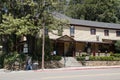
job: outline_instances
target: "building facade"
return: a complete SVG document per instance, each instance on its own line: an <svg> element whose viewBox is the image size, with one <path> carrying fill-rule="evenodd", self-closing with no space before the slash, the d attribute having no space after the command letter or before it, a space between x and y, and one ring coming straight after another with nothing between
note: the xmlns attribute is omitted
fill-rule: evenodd
<svg viewBox="0 0 120 80"><path fill-rule="evenodd" d="M49 33L49 36L52 41L52 43L54 46L54 50L56 50L57 54L62 56L66 55L64 56L72 56L76 55L76 52L85 52L91 55L91 54L93 55L97 55L95 54L99 52L103 53L108 52L106 53L110 52L114 52L115 51L114 46L115 41L120 40L120 24L107 23L101 22L88 21L84 20L74 19L68 17L62 14L58 13L54 13L55 17L62 19L60 20L64 19L69 20L69 26L63 27L63 29L61 33L61 36L55 35L51 33ZM56 30L52 32L57 33L59 32Z"/></svg>

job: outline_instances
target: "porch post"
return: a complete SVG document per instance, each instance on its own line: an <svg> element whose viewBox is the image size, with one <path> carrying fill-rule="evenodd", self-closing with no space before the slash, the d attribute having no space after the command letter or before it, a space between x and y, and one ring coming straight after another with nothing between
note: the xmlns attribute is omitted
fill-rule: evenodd
<svg viewBox="0 0 120 80"><path fill-rule="evenodd" d="M96 46L94 42L93 46L94 44L94 50L93 48L94 52L93 50L93 56L97 55L96 54Z"/></svg>

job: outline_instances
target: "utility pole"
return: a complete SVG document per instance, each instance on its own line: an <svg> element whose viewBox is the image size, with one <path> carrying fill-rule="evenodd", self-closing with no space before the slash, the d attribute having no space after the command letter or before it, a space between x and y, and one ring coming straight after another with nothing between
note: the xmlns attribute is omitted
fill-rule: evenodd
<svg viewBox="0 0 120 80"><path fill-rule="evenodd" d="M43 38L42 38L42 69L44 69L44 55L45 55L44 47L45 48L45 34L44 34L46 32L44 31L45 30L45 23L43 22L43 25L42 26L43 26L42 34L43 33ZM44 21L44 20L43 20Z"/></svg>
<svg viewBox="0 0 120 80"><path fill-rule="evenodd" d="M43 19L42 28L43 26L42 35L43 33L42 37L43 35L42 42L42 70L44 70L44 60L45 50L44 52L45 46L45 33L44 35L45 31L44 32L45 28L45 21L44 23L45 19L44 17L45 17L43 14ZM43 2L43 6L45 6L45 0ZM44 13L44 12L43 11L43 13Z"/></svg>

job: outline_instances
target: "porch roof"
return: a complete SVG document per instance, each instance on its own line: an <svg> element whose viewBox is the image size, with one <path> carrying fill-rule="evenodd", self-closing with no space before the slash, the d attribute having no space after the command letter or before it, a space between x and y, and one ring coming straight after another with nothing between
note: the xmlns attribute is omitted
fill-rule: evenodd
<svg viewBox="0 0 120 80"><path fill-rule="evenodd" d="M61 36L57 37L51 37L49 38L54 40L61 41L70 41L83 42L88 43L86 42L95 43L108 44L110 44L113 42L100 41L95 41L83 40L78 40L71 37L67 35L62 36L60 37Z"/></svg>
<svg viewBox="0 0 120 80"><path fill-rule="evenodd" d="M104 42L98 41L85 41L75 40L78 42L82 42L89 43L87 42L91 43L95 43L106 44L111 44L111 42L106 42L102 41Z"/></svg>

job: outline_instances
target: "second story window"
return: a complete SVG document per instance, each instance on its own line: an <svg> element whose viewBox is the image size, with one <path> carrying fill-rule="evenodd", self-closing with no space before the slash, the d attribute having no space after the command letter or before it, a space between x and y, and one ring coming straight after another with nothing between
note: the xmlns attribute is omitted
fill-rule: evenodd
<svg viewBox="0 0 120 80"><path fill-rule="evenodd" d="M104 30L104 34L105 36L109 36L109 30Z"/></svg>
<svg viewBox="0 0 120 80"><path fill-rule="evenodd" d="M74 36L75 31L75 27L73 26L71 26L70 29L70 36Z"/></svg>
<svg viewBox="0 0 120 80"><path fill-rule="evenodd" d="M116 31L116 36L119 36L120 38L120 31Z"/></svg>
<svg viewBox="0 0 120 80"><path fill-rule="evenodd" d="M91 35L95 35L96 33L96 29L92 28L91 31Z"/></svg>

